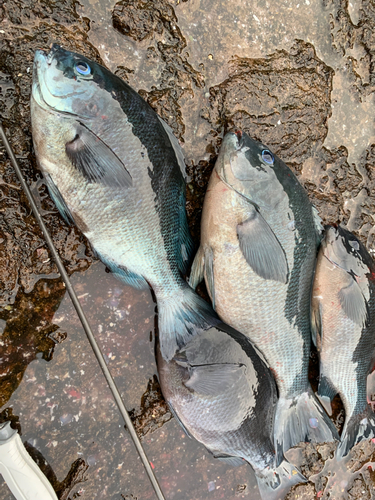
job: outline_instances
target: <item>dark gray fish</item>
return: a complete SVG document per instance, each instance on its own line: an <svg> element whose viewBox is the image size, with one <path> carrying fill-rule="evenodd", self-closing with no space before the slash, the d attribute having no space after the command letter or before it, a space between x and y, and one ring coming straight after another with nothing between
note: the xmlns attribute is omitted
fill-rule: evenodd
<svg viewBox="0 0 375 500"><path fill-rule="evenodd" d="M212 308L192 290L180 276L186 269L192 247L185 213L185 188L181 172L183 160L178 143L169 129L141 97L120 79L101 66L81 56L53 46L49 54L37 50L35 58L31 109L34 144L39 164L45 176L50 192L62 214L82 230L103 262L123 281L138 288L152 286L158 302L160 351L158 362L163 392L182 425L211 451L231 461L248 460L257 472L265 499L279 498L282 492L303 479L296 469L284 461L276 471L272 429L275 411L276 388L272 373L245 337L220 323ZM196 418L197 407L207 417Z"/></svg>
<svg viewBox="0 0 375 500"><path fill-rule="evenodd" d="M375 264L364 246L353 234L339 226L335 228L327 225L325 236L319 252L312 294L312 315L313 337L320 355L320 379L318 393L328 408L335 395L339 393L344 405L346 417L340 443L336 454L338 458L344 457L359 441L375 437L375 416L367 402L366 377L373 368L375 352Z"/></svg>
<svg viewBox="0 0 375 500"><path fill-rule="evenodd" d="M277 394L275 382L268 365L259 351L254 348L245 336L222 323L194 337L168 364L158 352L158 368L161 386L166 399L188 436L196 438L217 458L234 466L241 465L246 461L251 464L254 470L261 495L264 500L282 500L292 486L301 482L305 482L305 478L290 464L285 460L275 465L275 453L273 443L273 428Z"/></svg>
<svg viewBox="0 0 375 500"><path fill-rule="evenodd" d="M253 140L244 132L226 134L207 190L202 215L200 248L194 261L189 283L194 287L204 278L215 309L221 319L247 336L263 353L275 375L279 391L279 398L275 422L275 447L280 454L302 441L325 442L337 438L337 431L315 397L308 382L308 370L310 350L310 292L320 230L320 222L304 190L291 170L265 146Z"/></svg>

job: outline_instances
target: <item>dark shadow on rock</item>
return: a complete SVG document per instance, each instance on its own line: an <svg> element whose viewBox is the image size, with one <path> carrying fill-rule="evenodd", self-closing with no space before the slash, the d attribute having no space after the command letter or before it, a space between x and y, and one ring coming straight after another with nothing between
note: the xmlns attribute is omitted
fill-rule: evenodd
<svg viewBox="0 0 375 500"><path fill-rule="evenodd" d="M4 324L4 330L1 336L0 354L2 371L0 377L0 408L7 402L20 383L27 366L39 356L48 362L52 357L56 343L62 342L66 336L65 332L58 331L58 327L52 323L53 315L58 308L65 294L65 287L60 279L41 280L36 285L32 293L26 294L21 291L17 294L14 305L9 305L0 310L0 319Z"/></svg>

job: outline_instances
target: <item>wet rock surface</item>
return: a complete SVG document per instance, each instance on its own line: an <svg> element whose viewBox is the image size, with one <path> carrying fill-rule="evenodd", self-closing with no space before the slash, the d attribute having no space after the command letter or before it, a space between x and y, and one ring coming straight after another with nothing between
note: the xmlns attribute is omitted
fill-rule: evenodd
<svg viewBox="0 0 375 500"><path fill-rule="evenodd" d="M95 259L83 235L62 220L48 196L37 169L31 140L29 103L34 50L56 43L101 62L135 88L173 129L184 148L188 174L187 207L192 234L198 245L203 196L225 132L234 126L266 144L294 170L326 223L342 222L359 236L371 252L375 252L375 139L373 118L374 86L375 8L371 0L311 0L273 3L212 0L166 1L116 0L56 0L4 0L0 6L0 117L26 178L38 200L39 207L90 318L105 356L166 494L169 499L259 498L252 472L246 467L233 469L212 459L199 444L187 439L167 409L158 389L153 351L154 306L151 295L126 288L114 280ZM152 499L153 493L90 350L46 246L4 150L0 146L0 375L1 421L8 419L20 430L33 458L49 464L45 471L61 498ZM371 468L362 468L375 459L373 442L358 445L345 469L331 468L331 496L325 491L334 445L302 445L289 453L310 482L289 492L288 499L338 498L361 499L374 498L375 478ZM334 404L334 421L339 429L344 419L339 397ZM348 480L336 497L334 476ZM317 361L312 355L311 382L316 384ZM11 500L9 490L0 484L0 500Z"/></svg>

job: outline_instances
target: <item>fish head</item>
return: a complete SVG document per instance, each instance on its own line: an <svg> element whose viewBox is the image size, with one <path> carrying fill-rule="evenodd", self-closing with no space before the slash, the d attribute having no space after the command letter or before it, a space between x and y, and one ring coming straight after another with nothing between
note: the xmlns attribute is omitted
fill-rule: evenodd
<svg viewBox="0 0 375 500"><path fill-rule="evenodd" d="M91 119L104 113L106 104L103 93L97 92L98 88L103 88L105 79L105 68L81 55L65 50L55 43L48 53L42 50L37 50L34 57L33 74L32 97L39 106L45 110L86 119Z"/></svg>
<svg viewBox="0 0 375 500"><path fill-rule="evenodd" d="M275 173L274 167L279 160L269 149L261 143L254 140L245 133L241 131L230 132L225 135L215 167L217 173L221 179L233 189L243 196L261 207L273 207L277 205L283 195L283 189L280 189L281 185Z"/></svg>
<svg viewBox="0 0 375 500"><path fill-rule="evenodd" d="M340 226L334 227L328 225L325 229L325 235L321 244L321 250L326 258L334 265L344 270L358 278L373 273L375 267L373 262L365 247L352 233Z"/></svg>

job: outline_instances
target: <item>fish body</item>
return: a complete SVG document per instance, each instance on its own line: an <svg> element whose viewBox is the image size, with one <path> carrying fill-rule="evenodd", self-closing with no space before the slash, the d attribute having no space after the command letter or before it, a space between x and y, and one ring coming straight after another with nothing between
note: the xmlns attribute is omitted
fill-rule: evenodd
<svg viewBox="0 0 375 500"><path fill-rule="evenodd" d="M302 441L331 441L337 433L311 391L308 380L308 369L310 349L310 293L319 235L319 223L305 191L289 168L263 145L251 139L247 134L239 132L226 134L207 189L202 215L200 248L194 261L190 281L193 287L204 277L215 309L221 319L250 338L266 358L276 378L280 396L275 421L275 445L279 454Z"/></svg>
<svg viewBox="0 0 375 500"><path fill-rule="evenodd" d="M312 317L313 335L320 357L320 379L318 391L319 396L329 404L338 392L345 407L345 422L337 452L339 458L347 455L351 448L361 440L374 437L375 433L375 416L367 402L366 385L368 373L373 369L375 350L375 266L371 257L362 243L352 233L339 226L335 228L328 225L318 256L312 295Z"/></svg>
<svg viewBox="0 0 375 500"><path fill-rule="evenodd" d="M212 308L189 287L180 275L186 271L192 247L186 220L185 203L185 188L181 171L182 154L170 130L136 92L109 71L84 57L53 45L49 54L37 50L35 58L31 107L34 145L38 161L52 196L64 217L78 226L87 237L100 258L122 281L139 288L151 286L155 293L158 305L159 341L158 365L163 393L181 424L210 450L231 460L247 459L257 472L265 500L283 484L287 489L304 478L284 460L278 470L273 445L273 423L275 411L276 386L270 369L243 335L222 325ZM204 413L207 418L196 419L197 411ZM251 453L254 444L257 452Z"/></svg>

